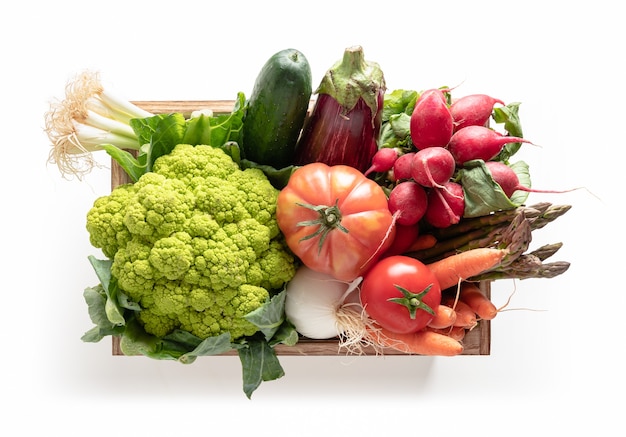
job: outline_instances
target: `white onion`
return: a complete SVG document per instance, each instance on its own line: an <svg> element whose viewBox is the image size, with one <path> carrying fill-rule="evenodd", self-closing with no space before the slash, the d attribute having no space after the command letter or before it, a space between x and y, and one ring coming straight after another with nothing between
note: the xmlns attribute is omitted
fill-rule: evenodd
<svg viewBox="0 0 626 437"><path fill-rule="evenodd" d="M350 314L354 314L354 319L359 319L361 312L358 297L353 297L359 293L354 293L360 283L361 277L350 283L338 280L329 275L317 272L305 266L301 266L286 288L285 312L287 317L301 335L313 339L330 339L344 334L346 330L351 328ZM348 306L358 305L360 308L351 309L344 311Z"/></svg>

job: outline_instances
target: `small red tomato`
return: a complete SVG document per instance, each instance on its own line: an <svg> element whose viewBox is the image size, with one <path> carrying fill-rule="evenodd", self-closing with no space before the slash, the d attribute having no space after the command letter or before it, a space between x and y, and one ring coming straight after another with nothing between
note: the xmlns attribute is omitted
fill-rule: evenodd
<svg viewBox="0 0 626 437"><path fill-rule="evenodd" d="M369 317L381 326L393 332L400 333L412 333L420 330L427 326L434 316L436 308L441 304L441 288L436 278L426 265L414 258L402 255L397 255L382 259L369 270L364 277L361 286L360 295L361 303Z"/></svg>

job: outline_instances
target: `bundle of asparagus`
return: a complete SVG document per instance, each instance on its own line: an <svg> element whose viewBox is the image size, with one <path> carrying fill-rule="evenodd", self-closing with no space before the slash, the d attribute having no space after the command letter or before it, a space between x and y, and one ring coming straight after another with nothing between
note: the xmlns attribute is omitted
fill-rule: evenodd
<svg viewBox="0 0 626 437"><path fill-rule="evenodd" d="M569 269L570 263L562 261L544 262L562 247L562 243L547 244L528 253L533 231L542 228L564 214L571 209L571 205L553 205L547 201L530 206L524 205L514 209L501 211L488 215L464 220L447 228L432 230L432 234L437 238L437 244L430 248L414 252L409 254L427 264L460 252L479 247L508 248L510 253L499 266L478 276L468 279L475 280L550 278L560 275Z"/></svg>

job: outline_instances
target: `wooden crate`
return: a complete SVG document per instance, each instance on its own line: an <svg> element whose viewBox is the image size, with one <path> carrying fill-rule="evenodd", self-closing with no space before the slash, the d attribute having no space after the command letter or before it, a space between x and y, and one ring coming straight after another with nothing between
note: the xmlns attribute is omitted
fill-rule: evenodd
<svg viewBox="0 0 626 437"><path fill-rule="evenodd" d="M176 112L181 113L188 117L193 111L201 109L211 109L215 114L230 113L235 105L233 100L198 100L196 101L134 101L136 105L152 113L171 113ZM295 346L278 345L275 349L278 355L293 356L321 356L344 355L346 350L340 350L338 339L314 340L303 337ZM475 328L467 332L463 341L464 347L463 355L490 355L491 326L490 321L481 320ZM111 170L111 189L125 183L129 183L130 179L117 163L113 162ZM112 346L113 355L122 356L118 337L113 337ZM490 298L490 282L486 281L480 283L480 287ZM408 355L402 352L391 349L384 349L383 355ZM375 355L376 351L371 348L364 350L366 355ZM235 355L234 351L224 355Z"/></svg>

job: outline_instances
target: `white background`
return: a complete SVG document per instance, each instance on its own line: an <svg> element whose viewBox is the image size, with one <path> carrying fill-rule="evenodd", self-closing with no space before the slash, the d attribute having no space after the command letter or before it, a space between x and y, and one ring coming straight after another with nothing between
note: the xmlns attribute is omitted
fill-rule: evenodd
<svg viewBox="0 0 626 437"><path fill-rule="evenodd" d="M401 2L282 2L110 1L97 3L66 1L13 3L0 17L0 172L2 195L0 220L1 328L2 350L0 430L45 428L50 432L74 431L86 435L193 433L210 434L226 428L229 433L264 435L360 435L416 435L421 431L438 435L508 435L589 432L605 436L620 423L625 388L623 350L624 314L622 196L619 188L624 162L624 23L614 1L554 2L500 2L475 1ZM534 234L533 247L552 242L565 242L554 259L573 263L568 273L550 280L502 281L494 286L493 299L500 306L513 294L509 307L492 322L492 355L445 358L409 357L282 357L286 377L262 384L249 401L241 389L240 363L236 357L205 357L188 366L138 357L113 357L108 339L96 344L81 343L80 336L91 327L81 291L96 282L86 257L97 253L88 243L83 217L95 198L109 191L108 169L95 170L84 182L63 180L55 167L46 164L49 147L43 131L43 115L52 99L63 97L65 82L84 69L98 70L113 89L130 100L178 100L233 99L240 90L248 95L260 67L274 52L290 47L303 51L312 66L314 87L329 67L352 45L362 45L366 56L382 66L389 89L418 89L458 84L456 96L482 91L508 102L519 101L525 136L542 147L525 146L518 156L529 163L535 188L564 189L583 186L587 189L559 195L532 194L528 202L548 201L573 205L571 212Z"/></svg>

